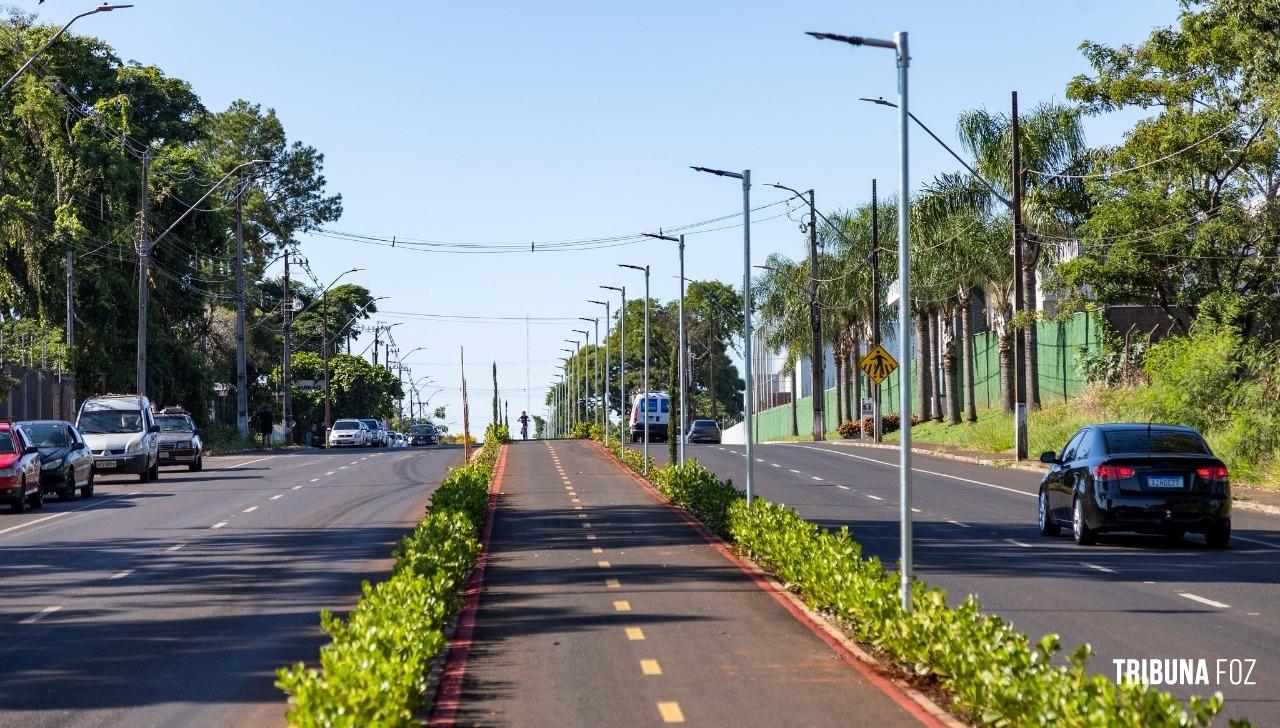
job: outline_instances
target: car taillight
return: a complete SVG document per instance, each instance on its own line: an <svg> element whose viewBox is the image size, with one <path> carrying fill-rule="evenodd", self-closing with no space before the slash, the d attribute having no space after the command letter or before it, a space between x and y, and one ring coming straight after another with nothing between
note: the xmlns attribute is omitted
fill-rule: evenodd
<svg viewBox="0 0 1280 728"><path fill-rule="evenodd" d="M1135 469L1131 466L1113 465L1100 465L1096 471L1096 478L1099 480L1118 480L1133 477L1135 473Z"/></svg>
<svg viewBox="0 0 1280 728"><path fill-rule="evenodd" d="M1226 467L1222 466L1197 467L1196 474L1201 478L1209 480L1226 481L1228 478L1228 471Z"/></svg>

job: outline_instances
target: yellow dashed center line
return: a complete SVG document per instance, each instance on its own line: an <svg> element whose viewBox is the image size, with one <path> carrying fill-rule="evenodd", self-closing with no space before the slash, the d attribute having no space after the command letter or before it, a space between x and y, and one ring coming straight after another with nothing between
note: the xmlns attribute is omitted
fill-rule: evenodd
<svg viewBox="0 0 1280 728"><path fill-rule="evenodd" d="M628 601L624 600L617 600L612 602L616 612L627 612L631 611L631 607Z"/></svg>
<svg viewBox="0 0 1280 728"><path fill-rule="evenodd" d="M657 660L651 659L643 659L640 661L642 673L647 676L654 676L663 674L661 668Z"/></svg>
<svg viewBox="0 0 1280 728"><path fill-rule="evenodd" d="M641 641L645 639L642 629L638 627L628 627L624 630L629 641Z"/></svg>
<svg viewBox="0 0 1280 728"><path fill-rule="evenodd" d="M600 547L593 547L592 550L593 553L599 554L603 552L603 549Z"/></svg>
<svg viewBox="0 0 1280 728"><path fill-rule="evenodd" d="M664 722L669 723L684 723L684 716L677 702L661 702L657 704L659 712Z"/></svg>
<svg viewBox="0 0 1280 728"><path fill-rule="evenodd" d="M610 568L610 562L602 560L597 561L597 566L600 568Z"/></svg>
<svg viewBox="0 0 1280 728"><path fill-rule="evenodd" d="M586 537L587 540L596 540L596 536L593 534L587 534Z"/></svg>
<svg viewBox="0 0 1280 728"><path fill-rule="evenodd" d="M607 579L605 583L607 588L620 588L621 586L619 580L615 579Z"/></svg>

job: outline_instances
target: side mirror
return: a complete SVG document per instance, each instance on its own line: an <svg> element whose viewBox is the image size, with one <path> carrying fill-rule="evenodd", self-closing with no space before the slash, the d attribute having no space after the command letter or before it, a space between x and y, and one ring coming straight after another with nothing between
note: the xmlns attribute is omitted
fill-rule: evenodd
<svg viewBox="0 0 1280 728"><path fill-rule="evenodd" d="M39 450L38 446L28 446L24 451L25 454L38 454Z"/></svg>
<svg viewBox="0 0 1280 728"><path fill-rule="evenodd" d="M1052 451L1042 452L1039 459L1041 463L1052 465L1058 462L1054 452Z"/></svg>

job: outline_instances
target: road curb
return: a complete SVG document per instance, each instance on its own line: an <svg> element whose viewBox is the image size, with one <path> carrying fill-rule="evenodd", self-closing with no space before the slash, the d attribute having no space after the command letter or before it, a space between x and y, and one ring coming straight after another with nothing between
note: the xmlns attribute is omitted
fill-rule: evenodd
<svg viewBox="0 0 1280 728"><path fill-rule="evenodd" d="M809 608L804 602L756 564L738 555L732 546L683 509L671 502L643 477L635 473L598 442L591 440L593 444L658 503L670 509L723 556L751 578L756 585L771 596L794 617L842 657L864 677L923 725L932 727L963 728L967 726L923 693L895 678L885 664L859 646L826 616Z"/></svg>
<svg viewBox="0 0 1280 728"><path fill-rule="evenodd" d="M509 445L504 444L499 455L490 484L485 520L480 537L482 548L467 582L464 594L464 604L457 617L456 628L448 641L448 648L435 690L427 689L426 695L434 695L431 713L427 722L427 726L446 727L454 725L461 697L462 687L474 633L476 617L490 545L493 524L507 458Z"/></svg>

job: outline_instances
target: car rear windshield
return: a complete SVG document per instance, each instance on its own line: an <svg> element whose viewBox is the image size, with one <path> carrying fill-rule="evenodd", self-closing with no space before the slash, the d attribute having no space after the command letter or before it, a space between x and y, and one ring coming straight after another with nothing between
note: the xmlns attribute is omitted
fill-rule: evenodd
<svg viewBox="0 0 1280 728"><path fill-rule="evenodd" d="M716 423L711 420L696 420L692 423L692 427L715 427Z"/></svg>
<svg viewBox="0 0 1280 728"><path fill-rule="evenodd" d="M1200 434L1180 430L1156 429L1142 429L1103 431L1108 453L1162 453L1211 454Z"/></svg>
<svg viewBox="0 0 1280 728"><path fill-rule="evenodd" d="M83 412L79 418L78 425L80 431L86 434L117 434L142 432L142 414L140 410L100 410L102 411Z"/></svg>
<svg viewBox="0 0 1280 728"><path fill-rule="evenodd" d="M411 432L415 434L430 434L434 429L432 425L415 425L411 427Z"/></svg>
<svg viewBox="0 0 1280 728"><path fill-rule="evenodd" d="M23 425L24 430L39 447L65 447L69 444L67 440L67 432L65 426L58 423L34 423Z"/></svg>
<svg viewBox="0 0 1280 728"><path fill-rule="evenodd" d="M359 429L359 423L348 420L346 421L339 421L334 424L333 429L336 430L354 430Z"/></svg>
<svg viewBox="0 0 1280 728"><path fill-rule="evenodd" d="M378 421L374 419L362 419L361 422L371 429L377 429L380 427Z"/></svg>
<svg viewBox="0 0 1280 728"><path fill-rule="evenodd" d="M162 432L193 432L194 428L191 422L187 417L179 415L160 415L155 418Z"/></svg>

